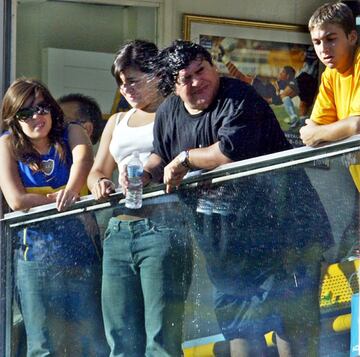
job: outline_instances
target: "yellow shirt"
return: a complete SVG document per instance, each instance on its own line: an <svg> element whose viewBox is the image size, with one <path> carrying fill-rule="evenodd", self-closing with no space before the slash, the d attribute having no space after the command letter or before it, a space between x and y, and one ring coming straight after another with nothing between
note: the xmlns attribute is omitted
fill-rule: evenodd
<svg viewBox="0 0 360 357"><path fill-rule="evenodd" d="M360 115L360 49L357 49L355 55L354 64L346 73L341 74L335 69L326 68L322 75L321 82L318 95L315 102L311 116L311 119L318 124L329 124L354 115Z"/></svg>
<svg viewBox="0 0 360 357"><path fill-rule="evenodd" d="M66 185L54 189L50 186L38 187L26 187L25 189L27 193L35 193L45 195L47 194L56 192L60 190L61 189L65 189ZM82 187L82 188L80 192L80 196L84 196L89 194L89 190L86 184Z"/></svg>
<svg viewBox="0 0 360 357"><path fill-rule="evenodd" d="M356 51L353 66L345 73L341 74L335 69L326 68L322 75L321 82L318 95L315 102L311 116L311 119L318 124L328 124L333 123L339 120L345 119L351 116L360 115L360 50L359 47ZM360 165L350 165L349 169L357 188L360 193Z"/></svg>

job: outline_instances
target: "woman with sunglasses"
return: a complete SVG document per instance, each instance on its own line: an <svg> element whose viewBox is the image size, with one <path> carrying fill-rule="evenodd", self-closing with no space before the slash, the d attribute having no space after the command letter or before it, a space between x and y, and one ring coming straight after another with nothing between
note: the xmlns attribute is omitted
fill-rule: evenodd
<svg viewBox="0 0 360 357"><path fill-rule="evenodd" d="M107 352L106 343L100 338L103 334L99 296L101 271L100 252L93 233L85 222L91 222L91 217L70 215L64 218L56 218L29 224L17 232L16 270L16 284L19 294L20 306L24 321L27 339L27 356L105 356ZM81 125L64 125L63 114L60 108L45 86L37 80L22 78L13 82L5 94L2 104L2 128L6 130L0 138L0 155L2 162L2 172L0 176L0 187L10 208L14 210L26 210L32 207L55 202L57 210L63 211L75 203L81 193L86 193L86 177L93 162L91 148L87 135Z"/></svg>
<svg viewBox="0 0 360 357"><path fill-rule="evenodd" d="M182 328L184 309L184 303L190 283L192 263L190 238L184 233L184 227L176 195L166 195L163 199L144 200L142 208L134 210L123 207L116 208L105 232L103 264L102 297L102 305L106 336L111 349L111 356L141 357L148 356L164 357L169 356L176 357L181 356ZM109 120L103 132L95 161L88 178L88 185L96 199L107 197L116 188L111 179L114 169L118 166L120 178L133 152L138 151L143 164L147 161L153 148L153 127L156 109L164 99L157 89L158 78L154 75L152 65L158 53L157 45L144 41L136 40L123 45L117 54L112 67L112 73L119 87L120 92L132 107L130 111L113 115Z"/></svg>

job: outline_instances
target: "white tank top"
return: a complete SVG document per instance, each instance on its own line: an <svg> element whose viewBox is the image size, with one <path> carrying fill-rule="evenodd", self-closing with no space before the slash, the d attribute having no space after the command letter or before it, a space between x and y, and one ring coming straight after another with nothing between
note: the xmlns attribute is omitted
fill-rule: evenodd
<svg viewBox="0 0 360 357"><path fill-rule="evenodd" d="M118 166L119 173L119 177L123 169L123 165L127 164L133 152L138 150L140 159L144 166L147 161L153 149L153 128L154 122L138 127L129 127L128 122L131 116L135 113L136 109L134 107L126 113L122 119L121 118L122 113L117 113L116 122L109 147L110 152Z"/></svg>

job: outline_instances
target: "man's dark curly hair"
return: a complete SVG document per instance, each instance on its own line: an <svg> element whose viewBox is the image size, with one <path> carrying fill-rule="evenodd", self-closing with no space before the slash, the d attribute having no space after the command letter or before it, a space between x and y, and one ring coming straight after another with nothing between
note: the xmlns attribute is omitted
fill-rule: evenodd
<svg viewBox="0 0 360 357"><path fill-rule="evenodd" d="M160 51L157 63L157 73L160 78L159 89L163 96L166 96L174 92L175 86L179 71L187 67L193 61L199 59L208 61L212 66L213 64L210 53L202 46L188 41L180 40L175 40L171 46L167 47Z"/></svg>

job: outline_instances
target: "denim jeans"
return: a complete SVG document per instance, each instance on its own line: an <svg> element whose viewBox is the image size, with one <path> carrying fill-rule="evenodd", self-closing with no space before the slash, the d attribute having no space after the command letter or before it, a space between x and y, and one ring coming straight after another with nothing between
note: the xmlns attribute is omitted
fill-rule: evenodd
<svg viewBox="0 0 360 357"><path fill-rule="evenodd" d="M187 234L182 233L178 230L159 225L148 219L144 219L136 221L122 221L114 217L110 219L105 235L104 246L102 294L102 305L106 336L111 349L111 356L138 357L142 356L153 357L169 356L174 357L182 355L181 347L184 305L191 279L192 267L192 251L190 241Z"/></svg>
<svg viewBox="0 0 360 357"><path fill-rule="evenodd" d="M43 261L26 261L19 259L17 263L17 285L19 293L21 306L27 337L27 357L57 356L62 357L67 356L71 357L76 356L89 357L108 356L109 351L105 339L100 304L100 289L101 267L99 263L86 266L69 266L49 264Z"/></svg>
<svg viewBox="0 0 360 357"><path fill-rule="evenodd" d="M283 101L284 107L287 113L290 117L292 122L296 120L298 116L297 115L294 104L291 98L292 97L287 96L282 99Z"/></svg>

